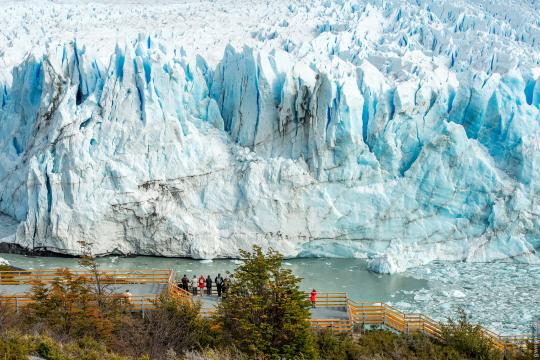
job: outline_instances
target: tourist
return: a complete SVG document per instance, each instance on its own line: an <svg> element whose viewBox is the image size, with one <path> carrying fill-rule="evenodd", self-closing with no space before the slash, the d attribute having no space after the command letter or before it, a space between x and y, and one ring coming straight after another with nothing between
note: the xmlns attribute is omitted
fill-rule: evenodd
<svg viewBox="0 0 540 360"><path fill-rule="evenodd" d="M127 304L131 304L132 295L129 290L130 289L126 289L126 290L123 296Z"/></svg>
<svg viewBox="0 0 540 360"><path fill-rule="evenodd" d="M202 296L204 291L205 285L205 279L203 275L200 275L199 279L198 280L198 285L200 293L199 295Z"/></svg>
<svg viewBox="0 0 540 360"><path fill-rule="evenodd" d="M196 296L197 294L197 287L198 281L196 275L193 275L193 279L192 277L190 284L192 291L193 295Z"/></svg>
<svg viewBox="0 0 540 360"><path fill-rule="evenodd" d="M209 274L208 277L207 276L206 281L207 295L210 296L212 295L212 280Z"/></svg>
<svg viewBox="0 0 540 360"><path fill-rule="evenodd" d="M183 278L181 280L182 285L182 289L186 291L189 291L189 281L188 277L184 274Z"/></svg>
<svg viewBox="0 0 540 360"><path fill-rule="evenodd" d="M222 291L224 280L221 276L219 272L218 275L215 279L216 288L217 288L218 297L221 297L222 293Z"/></svg>
<svg viewBox="0 0 540 360"><path fill-rule="evenodd" d="M316 307L316 301L317 291L314 289L312 289L310 299L313 309L314 308Z"/></svg>
<svg viewBox="0 0 540 360"><path fill-rule="evenodd" d="M227 277L226 276L223 282L222 289L223 297L225 298L227 295L230 285L230 279Z"/></svg>

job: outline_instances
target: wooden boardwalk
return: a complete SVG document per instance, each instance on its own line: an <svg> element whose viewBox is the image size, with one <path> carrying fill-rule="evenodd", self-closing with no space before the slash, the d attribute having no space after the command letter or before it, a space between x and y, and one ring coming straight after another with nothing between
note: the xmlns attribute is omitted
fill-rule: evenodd
<svg viewBox="0 0 540 360"><path fill-rule="evenodd" d="M351 300L346 292L322 292L317 295L316 307L311 309L311 326L316 329L327 329L333 332L353 332L358 329L378 327L405 334L423 334L441 340L444 325L422 314L402 312L383 302L363 302ZM209 316L215 313L219 298L215 296L193 296L188 292L178 288L175 282L175 274L173 270L100 270L100 282L106 285L113 294L120 294L128 290L132 293L131 302L132 310L143 313L155 309L154 300L162 294L191 301L199 298L202 303L201 315ZM0 271L0 301L12 306L18 311L27 304L32 301L28 293L32 285L39 283L49 284L62 275L58 270L25 270L23 271ZM481 327L481 334L500 350L520 348L532 344L540 347L540 338L534 338L528 335L504 336ZM94 275L87 271L70 270L71 275L85 278L90 284L95 283Z"/></svg>

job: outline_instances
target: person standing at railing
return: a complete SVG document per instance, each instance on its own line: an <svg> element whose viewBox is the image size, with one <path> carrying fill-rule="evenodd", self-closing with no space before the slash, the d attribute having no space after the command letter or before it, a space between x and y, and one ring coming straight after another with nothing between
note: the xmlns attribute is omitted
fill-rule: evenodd
<svg viewBox="0 0 540 360"><path fill-rule="evenodd" d="M224 278L222 288L223 297L224 299L227 295L227 293L229 289L230 283L230 279L227 277Z"/></svg>
<svg viewBox="0 0 540 360"><path fill-rule="evenodd" d="M203 275L200 275L199 279L198 280L198 285L200 293L199 295L202 296L204 291L205 285L205 279Z"/></svg>
<svg viewBox="0 0 540 360"><path fill-rule="evenodd" d="M312 303L312 308L315 308L316 306L316 301L317 291L314 289L312 289L310 297L311 305Z"/></svg>
<svg viewBox="0 0 540 360"><path fill-rule="evenodd" d="M126 289L126 290L123 296L125 300L128 305L131 304L132 295L129 290L130 289Z"/></svg>
<svg viewBox="0 0 540 360"><path fill-rule="evenodd" d="M209 274L206 279L206 283L207 295L210 296L212 295L212 280Z"/></svg>
<svg viewBox="0 0 540 360"><path fill-rule="evenodd" d="M188 277L184 274L184 275L181 280L181 285L183 290L188 291L189 291L189 281Z"/></svg>
<svg viewBox="0 0 540 360"><path fill-rule="evenodd" d="M193 275L193 278L191 279L190 286L192 290L193 295L195 296L197 295L197 291L198 287L197 288L198 282L196 275Z"/></svg>
<svg viewBox="0 0 540 360"><path fill-rule="evenodd" d="M224 283L224 279L222 278L220 273L219 272L217 276L215 279L216 288L217 288L218 297L221 297L222 293L223 285Z"/></svg>

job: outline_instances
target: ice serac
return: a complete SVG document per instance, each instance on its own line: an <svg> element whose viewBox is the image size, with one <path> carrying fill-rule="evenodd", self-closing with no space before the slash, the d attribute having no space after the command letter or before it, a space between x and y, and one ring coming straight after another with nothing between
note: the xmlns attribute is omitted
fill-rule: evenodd
<svg viewBox="0 0 540 360"><path fill-rule="evenodd" d="M506 258L529 260L540 245L539 200L540 78L525 65L490 72L466 68L412 50L395 62L393 70L384 70L377 58L347 59L351 54L342 53L315 62L309 53L301 60L283 51L227 47L221 61L214 69L203 58L168 49L156 39L142 36L135 43L118 46L105 66L75 42L52 49L43 56L31 56L13 70L11 84L2 87L0 106L0 211L19 225L14 233L1 239L28 249L80 254L82 241L92 244L95 254L138 254L206 258L238 256L238 250L256 244L277 249L287 256L330 256L367 258L373 271L396 272L437 259L483 261ZM367 8L373 22L383 16Z"/></svg>

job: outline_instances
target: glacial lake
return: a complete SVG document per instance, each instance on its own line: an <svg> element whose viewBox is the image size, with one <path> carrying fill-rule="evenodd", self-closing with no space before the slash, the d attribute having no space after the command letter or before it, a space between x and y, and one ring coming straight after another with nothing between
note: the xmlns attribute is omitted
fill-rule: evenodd
<svg viewBox="0 0 540 360"><path fill-rule="evenodd" d="M295 274L303 279L301 286L305 290L313 288L325 292L347 292L352 299L371 301L389 301L397 291L415 291L428 288L428 281L400 274L390 275L378 274L368 271L366 261L361 259L309 258L311 259L289 259L284 261L285 267L290 268ZM109 257L97 259L102 269L174 269L181 278L185 274L191 278L194 274L214 277L220 272L223 276L227 271L232 272L238 265L238 260L225 260L201 261L190 259L174 258L142 257ZM14 266L26 269L75 268L80 268L77 258L53 257L38 257L0 253L0 257L5 258Z"/></svg>

